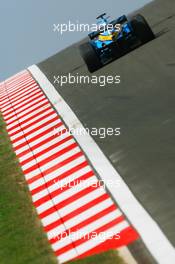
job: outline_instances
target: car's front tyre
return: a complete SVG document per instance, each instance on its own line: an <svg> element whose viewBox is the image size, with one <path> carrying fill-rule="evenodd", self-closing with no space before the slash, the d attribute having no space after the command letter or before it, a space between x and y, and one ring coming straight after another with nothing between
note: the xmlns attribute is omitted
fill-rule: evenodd
<svg viewBox="0 0 175 264"><path fill-rule="evenodd" d="M81 45L80 46L80 53L85 62L87 66L89 71L92 73L96 71L97 70L102 67L102 63L101 63L99 58L94 49L91 45L90 43L85 43Z"/></svg>

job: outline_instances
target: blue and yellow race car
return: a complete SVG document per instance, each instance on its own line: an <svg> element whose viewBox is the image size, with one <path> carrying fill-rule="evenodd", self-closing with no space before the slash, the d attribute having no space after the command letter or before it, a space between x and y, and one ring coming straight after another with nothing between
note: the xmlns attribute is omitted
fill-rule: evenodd
<svg viewBox="0 0 175 264"><path fill-rule="evenodd" d="M110 22L108 16L107 18L105 13L97 17L98 30L89 34L89 41L80 45L80 52L82 57L87 65L88 69L91 73L97 70L103 66L116 59L122 56L132 50L154 39L156 37L145 19L142 15L138 14L130 19L129 19L124 15Z"/></svg>

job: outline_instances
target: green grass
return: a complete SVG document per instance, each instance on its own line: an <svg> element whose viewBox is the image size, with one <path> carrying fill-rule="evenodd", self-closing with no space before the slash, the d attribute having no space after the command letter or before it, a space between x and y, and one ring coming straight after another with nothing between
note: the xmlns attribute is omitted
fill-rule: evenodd
<svg viewBox="0 0 175 264"><path fill-rule="evenodd" d="M37 217L36 212L32 204L31 198L21 170L15 155L12 149L6 132L4 123L0 115L0 264L42 264L53 264L57 263L56 259L48 242L45 234L42 229L41 223Z"/></svg>
<svg viewBox="0 0 175 264"><path fill-rule="evenodd" d="M117 251L112 250L107 252L106 252L96 255L83 259L82 259L75 261L69 262L69 264L126 264L119 256Z"/></svg>
<svg viewBox="0 0 175 264"><path fill-rule="evenodd" d="M18 161L11 147L11 144L5 128L5 125L0 114L0 264L53 264L57 263L56 259L48 242L45 234L42 229L41 223L38 218L35 210L32 204L31 198L23 175L18 163ZM125 264L118 256L117 251L109 251L109 252L94 256L81 260L71 262L71 264L90 264L94 263L98 264Z"/></svg>

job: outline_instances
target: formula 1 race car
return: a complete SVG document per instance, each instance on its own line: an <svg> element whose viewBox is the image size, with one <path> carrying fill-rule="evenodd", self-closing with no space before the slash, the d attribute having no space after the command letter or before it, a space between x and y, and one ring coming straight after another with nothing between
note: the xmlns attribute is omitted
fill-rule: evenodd
<svg viewBox="0 0 175 264"><path fill-rule="evenodd" d="M89 34L89 41L85 43L80 45L80 53L86 64L88 69L91 73L97 70L103 66L116 59L122 56L132 50L154 39L156 37L145 19L142 15L138 14L130 19L129 19L124 15L110 22L108 16L107 18L105 13L97 17L97 23L98 27L96 31Z"/></svg>

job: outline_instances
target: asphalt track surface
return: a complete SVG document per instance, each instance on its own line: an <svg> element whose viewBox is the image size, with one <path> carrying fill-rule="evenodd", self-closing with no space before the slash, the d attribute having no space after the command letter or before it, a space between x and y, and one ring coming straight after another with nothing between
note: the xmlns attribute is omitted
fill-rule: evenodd
<svg viewBox="0 0 175 264"><path fill-rule="evenodd" d="M120 174L135 196L152 217L158 224L172 244L175 245L175 212L174 208L175 192L175 161L174 163L175 151L174 145L175 137L175 105L174 101L175 95L175 91L174 87L175 81L175 0L156 0L138 11L146 17L156 35L155 40L137 49L96 72L97 76L104 75L121 75L121 83L102 87L98 85L78 84L72 85L68 84L61 87L57 84L54 85L59 92L75 113L84 126L90 128L94 127L98 128L103 127L121 127L121 137L109 136L103 139L93 136L97 143L116 169ZM54 80L53 76L72 74L89 75L86 67L79 53L79 42L72 46L44 61L37 65L53 84ZM140 249L144 246L139 242L137 246L132 246L131 250L134 254L140 263L148 263L148 256L143 260L143 256ZM150 257L149 262L154 263ZM149 254L145 251L145 255Z"/></svg>

